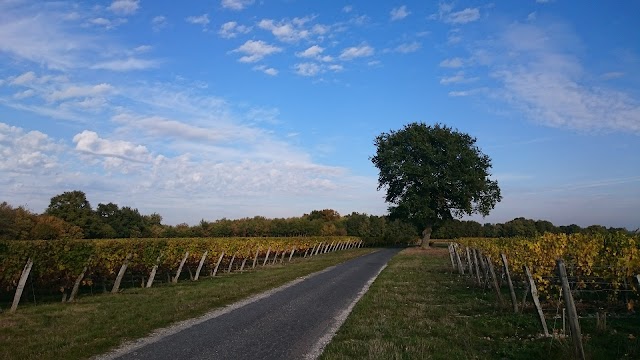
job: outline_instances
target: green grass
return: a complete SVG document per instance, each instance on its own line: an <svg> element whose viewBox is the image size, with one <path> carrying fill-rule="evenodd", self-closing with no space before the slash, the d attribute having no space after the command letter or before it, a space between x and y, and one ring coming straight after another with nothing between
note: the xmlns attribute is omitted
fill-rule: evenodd
<svg viewBox="0 0 640 360"><path fill-rule="evenodd" d="M476 289L465 278L452 273L447 251L440 249L422 251L413 249L404 251L393 258L362 299L321 356L322 360L343 359L572 359L572 348L568 339L554 339L540 337L541 329L533 309L527 308L524 314L512 314L509 306L501 307L496 304L495 295L489 290ZM588 359L631 359L640 358L640 345L637 339L640 334L640 317L636 315L610 321L609 331L602 333L595 331L595 320L585 319L581 321Z"/></svg>
<svg viewBox="0 0 640 360"><path fill-rule="evenodd" d="M53 303L35 306L22 306L14 314L0 313L0 359L80 359L103 353L125 341L143 337L158 328L165 327L175 322L199 316L211 310L281 285L300 277L373 251L369 249L354 249L314 257L244 273L226 274L212 279L204 278L197 282L185 281L175 285L167 285L149 289L135 288L127 289L120 293L81 297L77 302L70 304Z"/></svg>

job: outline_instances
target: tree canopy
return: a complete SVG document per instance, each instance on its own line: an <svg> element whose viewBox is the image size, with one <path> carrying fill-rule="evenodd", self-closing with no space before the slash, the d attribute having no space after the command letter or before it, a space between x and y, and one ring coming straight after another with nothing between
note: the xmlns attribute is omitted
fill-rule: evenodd
<svg viewBox="0 0 640 360"><path fill-rule="evenodd" d="M370 159L379 170L378 189L386 188L386 202L390 203L389 212L391 217L407 220L423 230L423 246L427 246L433 228L444 221L476 213L486 216L502 198L497 181L490 179L491 159L476 146L476 139L467 134L439 124L433 126L422 123L410 123L400 130L380 134L374 142L378 152Z"/></svg>

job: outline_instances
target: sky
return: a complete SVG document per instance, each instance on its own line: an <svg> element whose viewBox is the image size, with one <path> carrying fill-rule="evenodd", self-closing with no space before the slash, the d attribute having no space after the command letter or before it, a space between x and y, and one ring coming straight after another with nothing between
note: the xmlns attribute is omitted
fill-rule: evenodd
<svg viewBox="0 0 640 360"><path fill-rule="evenodd" d="M52 197L65 191L84 190L92 206L109 202L137 208L144 214L160 213L167 224L252 216L291 217L331 207L344 215L354 212L385 215L384 190L377 191L377 170L369 159L375 154L374 137L412 122L441 123L476 137L479 148L492 159L492 178L497 180L504 197L488 217L472 217L479 222L503 222L519 217L550 220L557 225L600 225L637 229L640 225L640 26L637 22L640 6L638 1L456 1L452 2L396 1L206 0L183 2L164 0L64 1L0 0L0 200L42 213Z"/></svg>

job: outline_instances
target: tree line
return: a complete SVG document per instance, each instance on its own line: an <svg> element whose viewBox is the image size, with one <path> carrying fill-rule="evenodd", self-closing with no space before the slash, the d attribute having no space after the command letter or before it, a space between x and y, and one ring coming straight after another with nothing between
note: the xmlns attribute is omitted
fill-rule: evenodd
<svg viewBox="0 0 640 360"><path fill-rule="evenodd" d="M22 206L14 207L6 202L0 203L0 240L19 240L36 239L45 240L68 239L137 238L216 237L277 237L300 236L358 236L369 242L392 244L397 243L412 243L420 236L416 225L386 216L370 215L356 212L343 216L333 209L315 210L298 217L272 219L261 216L231 220L224 218L212 221L202 220L196 225L181 224L175 225L162 224L162 215L155 213L143 215L137 209L126 206L121 207L114 203L98 204L94 210L82 191L70 191L53 197L44 213L36 214ZM606 228L597 224L582 229L579 225L557 226L546 220L533 220L520 217L504 223L480 223L471 220L465 221L451 219L434 228L432 236L437 239L450 239L464 237L529 237L547 233L584 233L629 232L623 228Z"/></svg>
<svg viewBox="0 0 640 360"><path fill-rule="evenodd" d="M6 202L0 203L0 240L25 240L34 239L45 240L68 239L142 238L215 237L282 237L305 236L358 236L370 242L392 244L413 242L418 234L414 227L399 220L392 220L387 217L355 213L344 216L331 209L315 210L300 217L270 219L260 216L231 220L225 218L213 221L201 220L198 224L191 226L185 223L174 225L162 224L162 215L155 213L143 215L137 209L125 206L121 207L113 203L99 204L94 210L83 191L70 191L53 197L43 214L36 214L22 206L14 207Z"/></svg>

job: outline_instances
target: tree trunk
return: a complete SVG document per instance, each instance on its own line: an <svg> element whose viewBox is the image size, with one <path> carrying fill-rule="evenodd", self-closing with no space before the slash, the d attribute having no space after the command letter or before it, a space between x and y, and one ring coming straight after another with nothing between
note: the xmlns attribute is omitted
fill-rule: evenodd
<svg viewBox="0 0 640 360"><path fill-rule="evenodd" d="M429 243L430 241L432 231L432 227L431 226L427 226L423 231L422 234L421 247L426 249L430 247Z"/></svg>

